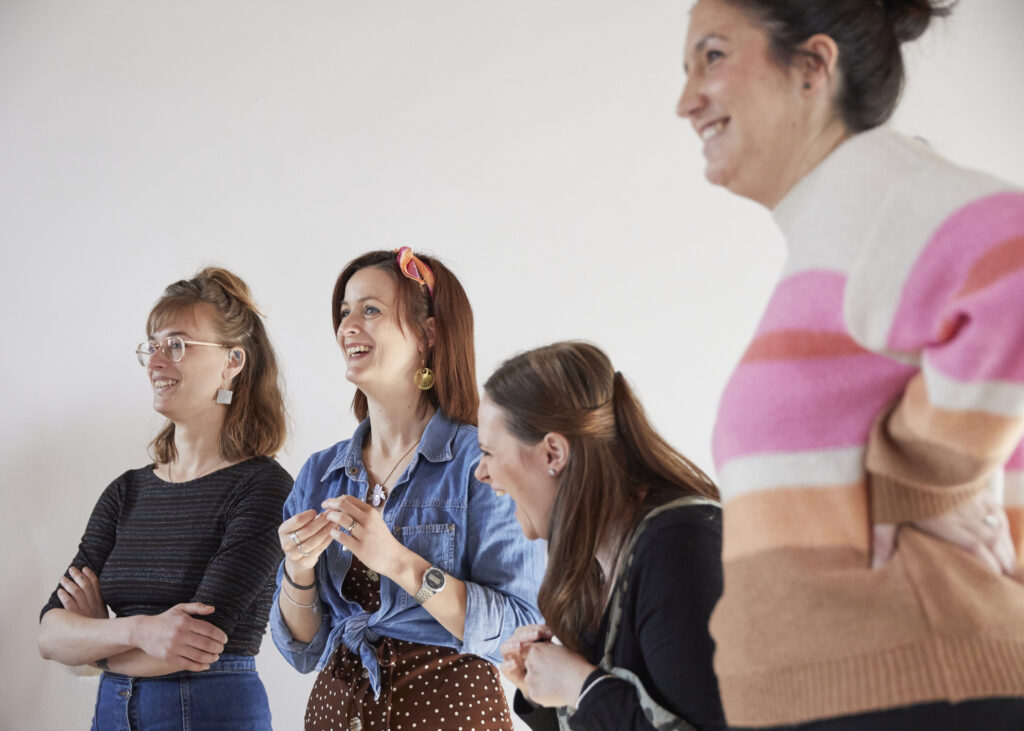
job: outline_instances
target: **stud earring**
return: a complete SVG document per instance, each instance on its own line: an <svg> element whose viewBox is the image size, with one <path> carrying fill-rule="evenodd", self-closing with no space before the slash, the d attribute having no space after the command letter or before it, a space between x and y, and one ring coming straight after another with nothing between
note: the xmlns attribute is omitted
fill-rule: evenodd
<svg viewBox="0 0 1024 731"><path fill-rule="evenodd" d="M422 391L428 391L432 389L435 383L435 375L432 369L425 365L413 375L413 383Z"/></svg>
<svg viewBox="0 0 1024 731"><path fill-rule="evenodd" d="M553 468L549 468L548 472L550 476L554 477L557 474L555 469Z"/></svg>

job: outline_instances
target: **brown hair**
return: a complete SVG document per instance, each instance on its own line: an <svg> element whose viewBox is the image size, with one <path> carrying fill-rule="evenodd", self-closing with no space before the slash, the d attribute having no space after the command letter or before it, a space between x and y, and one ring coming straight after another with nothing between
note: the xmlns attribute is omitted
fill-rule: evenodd
<svg viewBox="0 0 1024 731"><path fill-rule="evenodd" d="M396 307L399 314L398 327L404 332L404 326L412 327L423 343L428 341L425 322L430 317L435 318L435 343L424 353L425 365L435 372L435 386L430 390L421 392L423 400L438 409L448 418L458 423L476 425L479 398L476 380L472 309L464 290L455 275L439 259L423 254L417 254L418 258L431 269L435 277L433 297L425 286L402 274L397 261L397 252L380 250L366 253L349 262L338 276L332 296L332 317L336 336L341 323L340 308L348 281L360 269L374 267L390 273L397 283ZM365 394L357 389L352 402L353 411L359 420L367 418L368 408Z"/></svg>
<svg viewBox="0 0 1024 731"><path fill-rule="evenodd" d="M842 81L837 102L840 115L848 130L858 132L877 127L889 119L899 99L905 77L901 43L916 39L924 33L933 18L949 15L957 0L785 0L726 0L750 14L768 34L774 56L784 66L788 66L795 55L808 55L798 47L813 35L820 33L830 36L839 48L838 63Z"/></svg>
<svg viewBox="0 0 1024 731"><path fill-rule="evenodd" d="M213 324L221 343L228 347L241 347L246 353L244 365L232 382L233 396L231 404L224 407L226 413L220 436L220 454L226 460L237 460L255 456L274 456L284 443L286 436L286 413L275 352L268 338L259 312L252 300L249 288L241 278L222 268L209 267L200 271L191 279L178 281L168 286L149 314L146 326L148 335L154 333L172 318L187 313L194 315L197 307L205 304L213 316ZM150 444L151 455L157 463L170 463L178 456L174 441L175 425L169 421Z"/></svg>
<svg viewBox="0 0 1024 731"><path fill-rule="evenodd" d="M620 551L625 538L649 509L680 495L698 495L718 499L718 489L704 472L675 449L655 431L624 377L615 370L605 352L583 341L560 342L523 353L505 361L483 386L487 397L503 411L505 425L513 435L526 444L536 444L549 432L558 432L570 442L570 456L561 475L549 522L548 568L538 596L539 607L548 624L568 648L580 653L580 636L597 629L610 578L603 576L595 557L599 548L619 542Z"/></svg>

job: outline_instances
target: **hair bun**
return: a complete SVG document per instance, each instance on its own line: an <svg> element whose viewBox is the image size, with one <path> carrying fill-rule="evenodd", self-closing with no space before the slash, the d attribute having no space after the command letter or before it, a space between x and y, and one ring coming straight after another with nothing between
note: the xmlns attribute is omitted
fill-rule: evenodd
<svg viewBox="0 0 1024 731"><path fill-rule="evenodd" d="M948 16L957 0L936 1L928 0L873 0L884 8L889 18L895 36L901 43L915 40L925 32L933 18Z"/></svg>

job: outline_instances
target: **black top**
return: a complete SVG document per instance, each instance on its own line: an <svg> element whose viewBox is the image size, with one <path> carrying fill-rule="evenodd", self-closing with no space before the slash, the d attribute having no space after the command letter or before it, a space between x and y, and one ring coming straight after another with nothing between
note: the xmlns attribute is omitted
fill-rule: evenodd
<svg viewBox="0 0 1024 731"><path fill-rule="evenodd" d="M710 614L722 592L721 550L721 510L712 506L688 506L669 510L652 519L638 540L628 578L621 622L613 651L613 665L634 672L655 702L702 731L727 728L712 663L714 644L707 628ZM620 731L654 729L643 713L633 684L615 677L600 681L587 694L570 721L573 731ZM517 692L514 706L518 715L535 731L558 730L554 708L534 708ZM582 638L585 659L596 665L600 662L609 628L609 613L607 609L595 636ZM603 670L587 679L588 684Z"/></svg>
<svg viewBox="0 0 1024 731"><path fill-rule="evenodd" d="M102 597L118 617L160 614L177 603L202 602L216 607L214 613L200 617L222 629L229 637L223 653L255 655L259 649L275 587L276 568L282 557L277 534L283 505L294 481L273 458L255 457L188 482L168 483L155 476L152 465L124 473L108 486L97 501L72 565L78 568L89 566L99 577ZM55 590L39 616L62 606Z"/></svg>

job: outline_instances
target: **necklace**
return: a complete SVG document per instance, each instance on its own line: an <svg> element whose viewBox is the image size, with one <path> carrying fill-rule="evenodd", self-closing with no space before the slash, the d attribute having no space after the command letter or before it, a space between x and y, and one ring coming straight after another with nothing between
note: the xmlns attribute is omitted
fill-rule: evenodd
<svg viewBox="0 0 1024 731"><path fill-rule="evenodd" d="M397 468L413 450L417 446L418 441L412 444L394 465L385 478L380 481L376 481L370 496L370 501L374 507L379 507L383 502L387 500L388 492L385 485ZM370 474L369 468L367 467L368 474Z"/></svg>
<svg viewBox="0 0 1024 731"><path fill-rule="evenodd" d="M218 469L224 462L223 458L218 458L216 461L205 467L199 470L197 474L189 480L184 481L189 481L197 479ZM172 464L168 461L167 466L168 482L174 483L172 471Z"/></svg>

